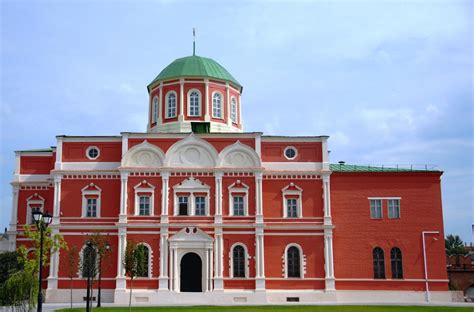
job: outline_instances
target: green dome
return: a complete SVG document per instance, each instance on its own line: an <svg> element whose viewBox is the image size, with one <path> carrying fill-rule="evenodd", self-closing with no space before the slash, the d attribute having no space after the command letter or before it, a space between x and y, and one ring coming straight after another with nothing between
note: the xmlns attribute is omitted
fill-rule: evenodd
<svg viewBox="0 0 474 312"><path fill-rule="evenodd" d="M178 58L161 71L157 77L148 85L148 89L158 81L166 80L184 77L203 77L217 79L226 81L235 85L241 90L242 88L241 84L221 65L212 59L198 56L187 56L189 57Z"/></svg>

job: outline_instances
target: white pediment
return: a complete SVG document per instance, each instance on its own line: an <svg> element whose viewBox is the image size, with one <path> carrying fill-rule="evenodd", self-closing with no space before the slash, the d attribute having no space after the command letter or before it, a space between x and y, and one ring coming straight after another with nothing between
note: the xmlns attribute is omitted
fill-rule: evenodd
<svg viewBox="0 0 474 312"><path fill-rule="evenodd" d="M219 155L218 163L219 167L230 168L260 167L261 163L260 159L257 153L253 149L248 146L237 141L237 142L223 149Z"/></svg>
<svg viewBox="0 0 474 312"><path fill-rule="evenodd" d="M198 168L215 167L217 163L218 154L214 147L206 141L198 137L191 133L189 136L175 143L166 153L165 166L170 167Z"/></svg>
<svg viewBox="0 0 474 312"><path fill-rule="evenodd" d="M173 189L182 191L189 190L195 190L204 189L208 190L210 187L199 180L193 177L191 177L173 186Z"/></svg>
<svg viewBox="0 0 474 312"><path fill-rule="evenodd" d="M186 227L177 233L169 238L170 248L212 248L214 239L212 237L196 227Z"/></svg>
<svg viewBox="0 0 474 312"><path fill-rule="evenodd" d="M165 156L161 149L155 145L148 143L145 139L145 141L131 148L124 156L122 160L121 167L162 167L164 162Z"/></svg>

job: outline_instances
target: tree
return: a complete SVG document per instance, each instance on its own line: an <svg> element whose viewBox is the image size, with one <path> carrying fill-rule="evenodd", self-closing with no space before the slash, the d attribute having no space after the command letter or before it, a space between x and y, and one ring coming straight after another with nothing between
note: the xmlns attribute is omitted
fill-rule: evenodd
<svg viewBox="0 0 474 312"><path fill-rule="evenodd" d="M90 311L92 304L92 287L94 279L97 274L97 252L94 246L90 240L86 240L85 243L86 247L82 250L82 260L80 266L82 277L87 277L87 288L86 299L87 297L86 306L86 311Z"/></svg>
<svg viewBox="0 0 474 312"><path fill-rule="evenodd" d="M18 258L19 265L24 269L9 276L5 284L5 293L8 298L13 309L17 311L30 311L37 305L37 292L39 291L37 283L38 279L39 253L35 251L40 249L40 235L39 231L34 230L28 225L23 228L25 237L29 239L33 248L35 248L34 257L29 256L27 248L23 245L17 248ZM48 266L51 253L57 252L61 249L68 248L61 234L52 234L51 228L47 228L44 232L43 243L43 248L44 252L42 266Z"/></svg>
<svg viewBox="0 0 474 312"><path fill-rule="evenodd" d="M67 270L67 274L70 279L70 306L72 310L73 296L73 279L77 274L78 269L79 265L78 248L74 245L67 249L67 259L68 265Z"/></svg>
<svg viewBox="0 0 474 312"><path fill-rule="evenodd" d="M457 235L451 235L451 234L446 237L445 244L446 254L449 256L455 255L457 256L462 255L464 256L468 254L468 252L465 248L464 243L461 238Z"/></svg>
<svg viewBox="0 0 474 312"><path fill-rule="evenodd" d="M131 240L127 240L127 243L123 259L123 263L125 271L126 276L130 277L130 284L129 307L129 312L131 312L131 303L133 287L133 279L140 274L142 269L142 264L144 260L144 249L140 247L137 243Z"/></svg>
<svg viewBox="0 0 474 312"><path fill-rule="evenodd" d="M98 260L98 290L97 303L97 307L101 307L101 279L103 266L104 264L102 260L106 253L111 250L110 245L108 241L108 235L104 235L100 232L93 232L90 237L90 241L95 248L97 252ZM108 267L112 264L109 260L108 262L105 262L105 266Z"/></svg>
<svg viewBox="0 0 474 312"><path fill-rule="evenodd" d="M21 270L22 268L18 260L18 253L15 251L11 252L0 253L0 257L0 306L10 306L10 299L6 292L6 282L10 276L17 272Z"/></svg>

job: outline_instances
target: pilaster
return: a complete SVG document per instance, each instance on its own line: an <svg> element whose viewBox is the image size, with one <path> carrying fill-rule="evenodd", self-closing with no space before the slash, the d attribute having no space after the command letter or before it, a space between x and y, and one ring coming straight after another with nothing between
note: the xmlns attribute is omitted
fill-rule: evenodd
<svg viewBox="0 0 474 312"><path fill-rule="evenodd" d="M256 253L255 251L256 259L256 282L255 291L262 291L266 289L265 282L265 272L264 261L265 263L264 256L264 231L263 226L256 227Z"/></svg>
<svg viewBox="0 0 474 312"><path fill-rule="evenodd" d="M123 262L123 258L126 247L126 225L119 225L118 234L118 247L117 254L118 252L117 259L118 262L117 266L116 289L121 290L127 289L126 288L126 280L124 267Z"/></svg>
<svg viewBox="0 0 474 312"><path fill-rule="evenodd" d="M17 226L18 220L18 202L20 186L18 183L12 183L12 197L11 218L8 231L9 243L9 251L15 251L16 247Z"/></svg>
<svg viewBox="0 0 474 312"><path fill-rule="evenodd" d="M54 194L53 213L53 217L52 224L55 225L59 224L60 213L61 195L61 184L62 176L60 175L55 175L54 178Z"/></svg>
<svg viewBox="0 0 474 312"><path fill-rule="evenodd" d="M210 121L209 106L209 79L204 79L205 87L205 96L204 105L205 103L204 112L204 118L205 122L209 122Z"/></svg>
<svg viewBox="0 0 474 312"><path fill-rule="evenodd" d="M179 105L180 103L179 112L178 121L182 122L183 120L184 122L184 80L182 77L180 80L180 100Z"/></svg>
<svg viewBox="0 0 474 312"><path fill-rule="evenodd" d="M226 116L227 124L229 128L229 130L232 125L231 114L231 109L230 92L229 84L230 83L226 82L226 106L227 112Z"/></svg>
<svg viewBox="0 0 474 312"><path fill-rule="evenodd" d="M223 233L222 228L218 227L219 228L215 228L215 239L214 244L215 256L214 263L215 261L214 282L214 291L224 291L223 274Z"/></svg>
<svg viewBox="0 0 474 312"><path fill-rule="evenodd" d="M121 172L121 183L120 204L120 208L119 223L126 223L127 221L127 211L128 191L128 177L129 173L124 171L125 172Z"/></svg>
<svg viewBox="0 0 474 312"><path fill-rule="evenodd" d="M162 184L162 189L161 193L162 193L161 199L162 197L161 218L161 223L168 223L169 209L169 181L170 173L168 172L161 172Z"/></svg>
<svg viewBox="0 0 474 312"><path fill-rule="evenodd" d="M326 291L330 291L335 290L335 284L334 267L333 250L332 231L332 227L324 229L325 257L325 285Z"/></svg>
<svg viewBox="0 0 474 312"><path fill-rule="evenodd" d="M58 287L58 282L59 260L60 252L59 250L50 254L50 270L49 275L47 279L48 282L47 285L48 290L55 289L59 288ZM59 234L59 228L55 227L52 227L52 235Z"/></svg>
<svg viewBox="0 0 474 312"><path fill-rule="evenodd" d="M256 192L256 223L263 223L263 183L262 185L263 178L263 174L260 172L256 173L255 172Z"/></svg>
<svg viewBox="0 0 474 312"><path fill-rule="evenodd" d="M216 172L214 173L215 181L215 204L216 208L215 217L215 223L222 223L222 184L223 172Z"/></svg>
<svg viewBox="0 0 474 312"><path fill-rule="evenodd" d="M159 287L159 291L169 291L169 286L168 281L169 283L168 268L168 236L169 236L167 227L162 227L160 233L160 266Z"/></svg>

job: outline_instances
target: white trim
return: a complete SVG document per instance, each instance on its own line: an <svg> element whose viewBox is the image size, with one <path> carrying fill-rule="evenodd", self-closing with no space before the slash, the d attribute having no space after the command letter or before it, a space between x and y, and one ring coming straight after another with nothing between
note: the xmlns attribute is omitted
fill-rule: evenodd
<svg viewBox="0 0 474 312"><path fill-rule="evenodd" d="M58 140L60 139L64 142L80 142L84 143L89 142L121 142L122 139L121 136L57 136Z"/></svg>
<svg viewBox="0 0 474 312"><path fill-rule="evenodd" d="M169 119L178 117L177 116L178 105L177 100L177 95L176 91L172 90L171 90L167 92L165 96L165 114L164 119ZM175 111L173 116L169 115L169 96L172 94L176 95L175 96Z"/></svg>
<svg viewBox="0 0 474 312"><path fill-rule="evenodd" d="M135 194L135 199L134 216L154 216L154 198L155 188L152 184L148 183L145 179L143 181L134 186ZM140 204L139 199L141 196L137 194L140 193L150 193L150 214L148 215L140 215L139 212L139 206ZM148 185L146 186L148 187L140 187L144 184Z"/></svg>
<svg viewBox="0 0 474 312"><path fill-rule="evenodd" d="M152 100L152 107L151 112L152 110L151 122L156 124L158 123L159 105L159 97L156 95L155 95Z"/></svg>
<svg viewBox="0 0 474 312"><path fill-rule="evenodd" d="M230 110L229 115L230 113L230 118L231 122L237 124L239 123L238 119L237 106L238 106L236 97L235 96L231 96L230 101ZM232 115L233 107L235 107L235 113L234 118L232 118L233 114Z"/></svg>
<svg viewBox="0 0 474 312"><path fill-rule="evenodd" d="M303 189L299 187L293 183L291 183L282 189L283 209L283 218L296 219L294 218L296 217L288 217L287 196L298 196L297 201L297 216L296 218L302 218L303 217L302 196ZM297 189L298 190L287 190L291 187L293 187Z"/></svg>
<svg viewBox="0 0 474 312"><path fill-rule="evenodd" d="M234 213L233 200L234 196L233 193L245 193L244 197L243 202L244 207L243 216L248 216L248 199L249 187L245 184L243 183L239 180L238 180L232 184L228 187L229 201L229 216L235 216ZM234 187L238 184L239 184L243 186L244 187ZM239 217L243 217L241 216L239 215Z"/></svg>
<svg viewBox="0 0 474 312"><path fill-rule="evenodd" d="M193 177L190 177L173 186L174 198L174 216L180 216L179 211L179 197L183 197L176 194L179 193L189 193L188 198L188 216L195 216L195 197L201 197L200 195L196 195L193 193L206 193L205 200L205 214L200 216L210 216L210 186L203 183L199 180Z"/></svg>
<svg viewBox="0 0 474 312"><path fill-rule="evenodd" d="M368 197L369 200L373 199L375 200L379 200L377 199L382 200L395 199L399 199L399 200L403 197Z"/></svg>
<svg viewBox="0 0 474 312"><path fill-rule="evenodd" d="M292 146L287 146L284 150L283 154L285 158L289 160L293 160L297 158L298 154L298 149L296 147ZM295 153L295 156L293 157L288 157L286 154L287 150L291 150L289 149L293 149Z"/></svg>
<svg viewBox="0 0 474 312"><path fill-rule="evenodd" d="M35 195L29 196L26 200L27 204L27 208L26 224L28 225L33 224L34 220L32 220L32 210L31 205L40 206L40 211L43 212L44 212L44 205L45 199L41 196L36 193L33 194ZM40 199L33 200L34 197L38 197Z"/></svg>
<svg viewBox="0 0 474 312"><path fill-rule="evenodd" d="M299 244L295 243L291 243L286 246L284 253L284 278L287 279L296 279L301 280L299 279L304 279L305 272L306 270L305 265L306 267L306 261L304 253L302 248ZM287 253L290 247L295 247L297 248L299 252L300 264L300 277L288 277L288 264Z"/></svg>
<svg viewBox="0 0 474 312"><path fill-rule="evenodd" d="M213 91L211 95L211 101L212 105L211 107L212 113L212 117L216 119L224 119L224 95L219 91ZM215 116L214 111L214 96L217 94L221 95L220 96L220 115L219 117Z"/></svg>
<svg viewBox="0 0 474 312"><path fill-rule="evenodd" d="M262 167L267 171L298 171L302 172L313 171L323 171L323 164L320 162L262 162Z"/></svg>
<svg viewBox="0 0 474 312"><path fill-rule="evenodd" d="M62 162L62 170L117 170L120 166L120 162Z"/></svg>
<svg viewBox="0 0 474 312"><path fill-rule="evenodd" d="M82 210L81 217L84 218L100 218L101 214L101 195L102 189L93 183L88 184L88 185L81 189L82 197ZM96 216L87 217L87 195L92 195L97 196L96 211ZM90 187L93 187L97 190L86 190Z"/></svg>
<svg viewBox="0 0 474 312"><path fill-rule="evenodd" d="M202 95L199 89L193 88L194 89L190 89L187 94L187 117L198 117L202 116ZM198 94L198 114L196 115L191 115L191 99L190 97L192 92L197 92Z"/></svg>
<svg viewBox="0 0 474 312"><path fill-rule="evenodd" d="M229 254L229 277L232 279L245 279L249 278L249 261L250 257L248 251L248 250L245 244L240 242L236 242L231 246ZM239 246L243 247L244 251L244 277L234 277L233 266L233 249L238 246Z"/></svg>
<svg viewBox="0 0 474 312"><path fill-rule="evenodd" d="M86 157L91 160L95 160L99 158L101 153L99 148L96 146L89 146L86 150ZM95 157L91 157L89 154L89 153L92 149L96 149L97 151L97 156Z"/></svg>
<svg viewBox="0 0 474 312"><path fill-rule="evenodd" d="M289 143L300 142L322 142L323 140L328 138L328 136L268 136L262 135L262 142L281 142L281 143L285 142Z"/></svg>

